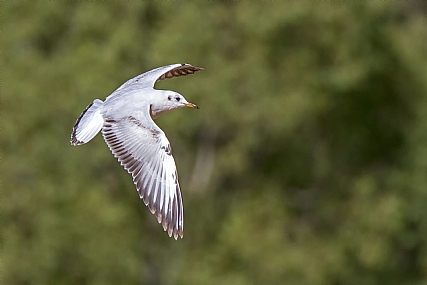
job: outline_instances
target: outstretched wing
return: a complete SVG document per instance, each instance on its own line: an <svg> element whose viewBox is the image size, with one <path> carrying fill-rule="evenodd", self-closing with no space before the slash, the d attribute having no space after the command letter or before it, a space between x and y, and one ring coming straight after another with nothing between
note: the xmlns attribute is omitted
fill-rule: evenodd
<svg viewBox="0 0 427 285"><path fill-rule="evenodd" d="M183 206L176 168L175 162L172 156L170 144L164 133L151 121L139 120L132 116L118 120L106 120L103 127L102 132L104 138L111 151L124 167L132 176L140 197L149 208L152 213L156 215L158 222L161 223L165 231L176 239L183 236Z"/></svg>
<svg viewBox="0 0 427 285"><path fill-rule="evenodd" d="M131 85L137 85L141 88L150 87L154 87L155 83L163 79L175 77L184 76L195 73L196 71L203 70L203 68L194 66L190 64L181 63L183 64L174 64L157 68L146 72L126 81L123 85L118 88L118 90L124 87Z"/></svg>

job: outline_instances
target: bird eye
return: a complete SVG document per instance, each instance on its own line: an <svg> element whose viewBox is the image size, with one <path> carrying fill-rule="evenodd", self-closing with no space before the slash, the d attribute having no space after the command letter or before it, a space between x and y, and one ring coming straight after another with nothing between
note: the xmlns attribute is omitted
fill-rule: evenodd
<svg viewBox="0 0 427 285"><path fill-rule="evenodd" d="M176 98L175 96L175 99L178 103L180 101L180 97L178 95Z"/></svg>
<svg viewBox="0 0 427 285"><path fill-rule="evenodd" d="M168 100L171 100L172 98L172 96L168 96Z"/></svg>

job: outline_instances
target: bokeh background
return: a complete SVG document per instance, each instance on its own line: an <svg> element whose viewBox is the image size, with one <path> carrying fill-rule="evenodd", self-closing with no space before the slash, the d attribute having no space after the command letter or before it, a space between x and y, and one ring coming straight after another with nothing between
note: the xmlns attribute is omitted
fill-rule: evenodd
<svg viewBox="0 0 427 285"><path fill-rule="evenodd" d="M13 285L36 284L305 284L309 285L344 284L427 284L427 2L421 1L313 2L309 1L263 2L175 2L115 1L97 2L63 1L1 1L1 283ZM126 80L155 67L183 62L205 67L204 71L189 76L158 82L157 88L175 90L200 106L201 110L181 109L156 120L171 142L179 173L185 208L185 236L177 241L168 237L154 217L139 199L131 178L111 154L100 135L87 145L72 147L69 142L71 130L80 113L95 98L103 99Z"/></svg>

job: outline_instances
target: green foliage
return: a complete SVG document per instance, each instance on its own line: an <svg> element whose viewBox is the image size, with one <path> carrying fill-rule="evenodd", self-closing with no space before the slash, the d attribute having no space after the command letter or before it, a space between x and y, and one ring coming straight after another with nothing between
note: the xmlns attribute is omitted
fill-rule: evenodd
<svg viewBox="0 0 427 285"><path fill-rule="evenodd" d="M31 2L1 1L1 149L1 210L2 240L1 281L5 284L371 284L427 284L427 28L427 5L423 2L403 2L371 1L363 3L290 1L282 2L150 2L146 1L76 2ZM157 120L172 144L179 172L185 207L185 238L178 241L170 239L137 196L131 178L117 162L99 136L87 145L72 148L69 143L70 130L80 113L95 98L103 99L127 79L152 68L178 62L187 62L206 68L203 72L187 77L159 82L157 88L176 90L201 107L200 111L182 110L173 112Z"/></svg>

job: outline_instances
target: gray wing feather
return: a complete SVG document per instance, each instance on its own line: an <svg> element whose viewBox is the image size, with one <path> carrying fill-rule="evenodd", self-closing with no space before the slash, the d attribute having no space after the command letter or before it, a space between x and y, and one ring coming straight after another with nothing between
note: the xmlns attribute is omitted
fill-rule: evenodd
<svg viewBox="0 0 427 285"><path fill-rule="evenodd" d="M195 73L195 72L203 69L204 68L194 66L190 64L181 63L183 64L174 64L161 67L148 71L135 77L130 79L120 86L117 90L121 89L130 85L137 85L141 88L154 87L155 83L161 80L167 79L168 78L184 76Z"/></svg>
<svg viewBox="0 0 427 285"><path fill-rule="evenodd" d="M143 123L144 120L139 120L133 117L130 117L119 120L106 120L103 127L102 132L105 141L114 155L132 176L140 197L149 208L152 213L156 215L158 222L161 223L165 231L176 239L183 236L183 205L182 200L175 163L170 151L170 147L169 142L163 132L152 122Z"/></svg>

